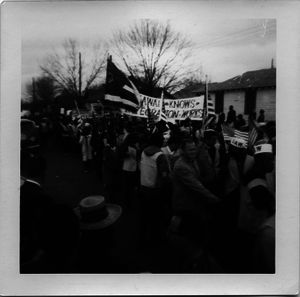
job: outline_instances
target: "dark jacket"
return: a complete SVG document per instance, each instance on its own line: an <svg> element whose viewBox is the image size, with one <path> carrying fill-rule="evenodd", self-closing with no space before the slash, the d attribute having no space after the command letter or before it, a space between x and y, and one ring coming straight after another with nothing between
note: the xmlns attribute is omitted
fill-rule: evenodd
<svg viewBox="0 0 300 297"><path fill-rule="evenodd" d="M189 213L194 214L199 216L203 219L209 218L209 205L214 204L219 201L219 198L213 194L205 187L201 181L199 169L196 162L192 163L188 162L185 158L181 157L176 162L174 167L173 180L174 187L173 198L173 209L175 214L185 213Z"/></svg>

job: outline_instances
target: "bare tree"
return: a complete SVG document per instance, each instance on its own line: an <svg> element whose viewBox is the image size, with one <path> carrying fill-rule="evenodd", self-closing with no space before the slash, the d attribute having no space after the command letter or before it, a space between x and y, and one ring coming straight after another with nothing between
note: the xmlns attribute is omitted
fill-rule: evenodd
<svg viewBox="0 0 300 297"><path fill-rule="evenodd" d="M70 94L74 95L75 99L79 101L86 96L90 87L99 82L102 76L106 60L107 52L100 42L91 47L80 48L79 42L73 39L68 39L63 44L61 51L55 51L46 57L43 64L40 67L43 73L53 79L61 92L66 91Z"/></svg>
<svg viewBox="0 0 300 297"><path fill-rule="evenodd" d="M115 33L111 41L112 49L112 53L115 53L119 62L123 64L132 77L139 81L142 85L146 86L150 96L155 87L163 88L171 92L177 89L181 86L183 80L186 76L191 71L192 65L189 61L192 54L193 46L192 42L186 37L180 33L173 30L169 23L162 24L156 20L144 19L135 23L127 30L120 30Z"/></svg>
<svg viewBox="0 0 300 297"><path fill-rule="evenodd" d="M45 76L41 76L39 77L33 78L31 82L26 85L25 97L26 101L36 108L38 107L43 108L53 104L57 91L54 82L50 77Z"/></svg>

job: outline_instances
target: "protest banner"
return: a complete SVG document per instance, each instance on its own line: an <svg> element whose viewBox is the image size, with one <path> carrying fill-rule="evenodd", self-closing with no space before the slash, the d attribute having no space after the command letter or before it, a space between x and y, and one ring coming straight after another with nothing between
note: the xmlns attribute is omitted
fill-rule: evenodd
<svg viewBox="0 0 300 297"><path fill-rule="evenodd" d="M204 96L198 96L200 97L195 97L183 99L164 99L165 109L165 113L168 119L179 120L183 120L187 118L194 120L202 120L203 112ZM125 111L125 114L138 117L147 118L148 111L147 107L148 105L150 110L155 117L159 117L161 108L162 101L161 98L157 98L146 96L141 94L141 98L140 107L136 113Z"/></svg>

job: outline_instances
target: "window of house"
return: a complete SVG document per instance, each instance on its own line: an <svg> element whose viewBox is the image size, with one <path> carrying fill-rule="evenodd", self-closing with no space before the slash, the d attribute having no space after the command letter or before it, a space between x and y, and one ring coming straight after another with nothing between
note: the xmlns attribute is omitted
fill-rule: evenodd
<svg viewBox="0 0 300 297"><path fill-rule="evenodd" d="M247 114L247 115L256 110L256 96L257 90L255 89L246 89L245 94L245 104L244 113Z"/></svg>
<svg viewBox="0 0 300 297"><path fill-rule="evenodd" d="M224 111L224 91L217 91L215 94L215 110L216 114L218 114Z"/></svg>

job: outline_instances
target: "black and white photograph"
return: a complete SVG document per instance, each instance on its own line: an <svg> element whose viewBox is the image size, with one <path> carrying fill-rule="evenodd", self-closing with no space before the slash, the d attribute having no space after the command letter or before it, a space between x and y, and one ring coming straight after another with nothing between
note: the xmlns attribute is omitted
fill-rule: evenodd
<svg viewBox="0 0 300 297"><path fill-rule="evenodd" d="M295 27L293 9L282 2L251 5L242 1L250 10L246 14L243 5L204 1L68 1L12 2L2 6L2 20L9 20L5 11L16 11L17 31L6 31L5 40L17 39L17 51L11 46L2 56L16 52L16 66L12 67L7 81L10 88L17 69L15 97L2 99L13 101L14 118L15 128L9 126L11 119L3 120L2 131L7 129L14 134L15 144L9 148L10 138L1 137L1 151L4 147L16 165L13 182L4 184L13 190L15 229L13 242L15 271L22 282L31 277L74 276L107 278L135 276L135 280L149 281L168 276L164 284L169 289L180 285L180 277L207 277L212 290L214 276L249 278L253 285L258 276L274 283L282 272L282 263L294 263L285 277L297 276L298 221L299 204L293 184L299 177L298 139L288 131L297 130L298 123L292 123L300 109L287 104L298 91L287 92L289 75L294 84L295 73L299 82L299 59L283 70L284 58L295 57L296 49L283 51L280 47L300 42L288 29ZM297 292L298 285L294 279L286 282L286 292ZM294 160L285 161L289 156L294 136ZM257 285L268 293L273 291L258 280ZM143 293L143 286L135 285L132 292ZM57 291L48 283L49 294ZM290 21L285 18L287 12L291 13ZM9 119L2 107L1 115ZM280 252L285 241L287 250ZM281 223L282 218L292 220ZM290 259L294 251L294 261Z"/></svg>

